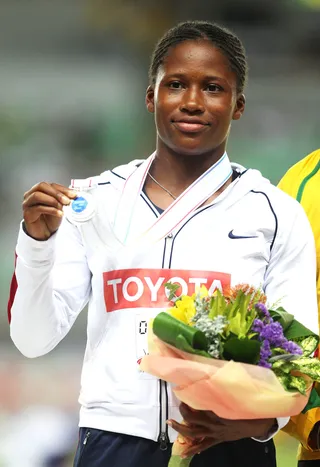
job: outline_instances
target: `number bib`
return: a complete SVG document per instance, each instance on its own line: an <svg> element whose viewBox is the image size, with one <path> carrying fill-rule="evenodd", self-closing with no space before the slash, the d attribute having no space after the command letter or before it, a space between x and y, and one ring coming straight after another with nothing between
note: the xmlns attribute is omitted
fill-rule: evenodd
<svg viewBox="0 0 320 467"><path fill-rule="evenodd" d="M148 332L150 324L151 319L156 316L157 312L152 313L152 311L142 313L136 315L135 325L136 355L137 365L137 369L139 373L139 377L142 379L156 379L155 377L140 370L139 367L142 358L149 353L148 346Z"/></svg>

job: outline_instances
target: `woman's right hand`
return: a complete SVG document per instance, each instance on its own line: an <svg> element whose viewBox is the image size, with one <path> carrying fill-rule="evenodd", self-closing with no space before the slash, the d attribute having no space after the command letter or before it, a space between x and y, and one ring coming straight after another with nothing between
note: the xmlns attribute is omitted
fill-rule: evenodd
<svg viewBox="0 0 320 467"><path fill-rule="evenodd" d="M52 236L59 228L63 217L63 206L69 205L72 200L77 196L77 192L62 185L53 183L42 182L37 184L24 194L23 208L24 226L28 235L37 240L46 240Z"/></svg>

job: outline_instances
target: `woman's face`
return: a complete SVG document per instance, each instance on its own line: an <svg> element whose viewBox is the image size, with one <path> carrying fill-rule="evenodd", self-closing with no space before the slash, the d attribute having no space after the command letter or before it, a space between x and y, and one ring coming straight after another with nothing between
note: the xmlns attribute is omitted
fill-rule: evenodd
<svg viewBox="0 0 320 467"><path fill-rule="evenodd" d="M228 60L222 52L209 41L205 40L194 41L187 40L171 48L157 74L155 85L148 87L146 101L148 110L154 113L157 132L157 149L161 151L173 151L182 155L198 155L224 152L231 122L233 120L239 119L244 109L245 101L243 94L237 93L237 81L235 73L231 69Z"/></svg>

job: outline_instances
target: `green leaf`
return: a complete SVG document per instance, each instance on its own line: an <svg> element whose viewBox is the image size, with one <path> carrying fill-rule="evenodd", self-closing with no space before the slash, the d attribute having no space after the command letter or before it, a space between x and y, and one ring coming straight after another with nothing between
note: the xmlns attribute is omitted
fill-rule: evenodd
<svg viewBox="0 0 320 467"><path fill-rule="evenodd" d="M171 456L170 460L169 461L168 467L189 467L191 462L193 458L193 456L184 459L179 456Z"/></svg>
<svg viewBox="0 0 320 467"><path fill-rule="evenodd" d="M239 311L234 317L230 319L228 327L229 331L236 335L236 336L243 337L245 337L241 335L241 316Z"/></svg>
<svg viewBox="0 0 320 467"><path fill-rule="evenodd" d="M198 355L209 358L212 358L209 353L203 350L194 349L188 342L184 335L179 334L176 339L175 346L178 349L191 354Z"/></svg>
<svg viewBox="0 0 320 467"><path fill-rule="evenodd" d="M301 358L292 362L294 369L299 371L304 374L310 377L313 381L320 382L320 362L318 359L312 358Z"/></svg>
<svg viewBox="0 0 320 467"><path fill-rule="evenodd" d="M170 301L173 300L174 297L176 297L175 293L180 287L180 285L179 284L175 284L168 282L164 284L164 286L169 292L169 296L168 298Z"/></svg>
<svg viewBox="0 0 320 467"><path fill-rule="evenodd" d="M279 369L280 370L284 373L286 374L290 374L290 373L294 368L292 361L287 362L286 360L277 360L272 364L272 368L274 371Z"/></svg>
<svg viewBox="0 0 320 467"><path fill-rule="evenodd" d="M177 347L179 342L178 337L182 336L191 348L195 350L202 350L206 351L208 348L208 340L203 332L193 327L189 326L175 318L168 313L164 312L160 312L155 318L153 322L153 332L157 337L167 343Z"/></svg>
<svg viewBox="0 0 320 467"><path fill-rule="evenodd" d="M272 364L272 368L274 371L278 369L284 373L289 374L293 371L298 371L305 375L310 377L314 381L320 382L320 361L315 358L311 358L301 357L291 361L277 360Z"/></svg>
<svg viewBox="0 0 320 467"><path fill-rule="evenodd" d="M296 354L291 354L285 353L285 351L283 351L283 353L278 354L280 355L275 355L268 359L270 360L267 360L271 363L281 360L280 361L286 362L295 360L299 358L300 357Z"/></svg>
<svg viewBox="0 0 320 467"><path fill-rule="evenodd" d="M284 388L286 390L292 392L297 392L297 391L304 395L306 394L306 382L303 377L299 376L292 376L294 375L284 373L280 370L274 370L274 372L280 382Z"/></svg>
<svg viewBox="0 0 320 467"><path fill-rule="evenodd" d="M307 328L298 321L294 319L293 315L288 313L283 308L279 308L275 310L269 310L270 314L274 321L278 321L281 325L284 331L284 335L288 340L292 340L297 342L304 338L312 337L315 339L308 341L308 347L309 355L314 352L317 347L319 343L319 336ZM313 348L311 347L313 343Z"/></svg>
<svg viewBox="0 0 320 467"><path fill-rule="evenodd" d="M306 382L304 378L302 377L297 376L289 375L287 381L288 387L287 385L288 390L296 390L300 392L301 394L305 395L307 387L306 386Z"/></svg>
<svg viewBox="0 0 320 467"><path fill-rule="evenodd" d="M232 337L224 343L224 348L223 357L227 360L232 360L238 362L246 363L251 364L255 364L259 361L260 355L260 349L261 345L259 341L255 340L251 340L247 338L241 339L236 338L238 337Z"/></svg>
<svg viewBox="0 0 320 467"><path fill-rule="evenodd" d="M235 301L232 303L228 311L227 319L229 320L234 316L235 316L240 308L241 303L245 294L244 293L241 289L237 294Z"/></svg>
<svg viewBox="0 0 320 467"><path fill-rule="evenodd" d="M302 337L298 339L294 339L295 342L302 348L303 352L303 356L310 356L314 352L318 345L318 339L313 335L312 335L308 337Z"/></svg>
<svg viewBox="0 0 320 467"><path fill-rule="evenodd" d="M275 310L269 310L271 316L274 321L278 321L281 325L284 331L290 326L294 319L294 315L293 315L289 313L281 307L280 307Z"/></svg>
<svg viewBox="0 0 320 467"><path fill-rule="evenodd" d="M210 311L208 317L212 319L219 315L225 315L225 313L227 305L224 297L221 293L219 289L216 290L216 295L211 298Z"/></svg>

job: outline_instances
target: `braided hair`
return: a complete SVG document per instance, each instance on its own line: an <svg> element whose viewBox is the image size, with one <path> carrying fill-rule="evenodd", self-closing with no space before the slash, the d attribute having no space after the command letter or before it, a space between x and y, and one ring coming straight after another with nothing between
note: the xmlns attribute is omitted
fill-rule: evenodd
<svg viewBox="0 0 320 467"><path fill-rule="evenodd" d="M151 85L155 84L157 74L160 67L163 63L168 54L170 48L188 40L206 40L211 41L214 46L220 49L228 60L232 71L236 74L237 80L237 91L241 93L244 89L247 80L248 68L245 50L243 45L238 37L229 30L211 22L203 21L185 21L168 30L156 45L152 55L149 71L149 80Z"/></svg>

